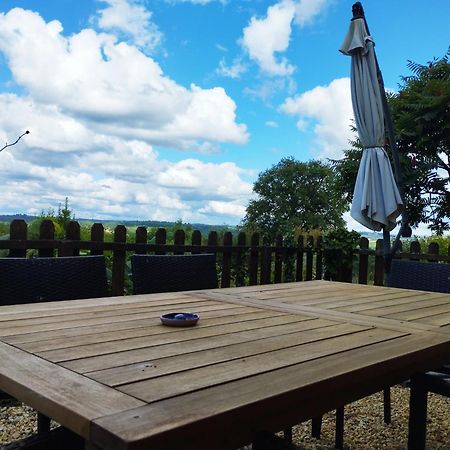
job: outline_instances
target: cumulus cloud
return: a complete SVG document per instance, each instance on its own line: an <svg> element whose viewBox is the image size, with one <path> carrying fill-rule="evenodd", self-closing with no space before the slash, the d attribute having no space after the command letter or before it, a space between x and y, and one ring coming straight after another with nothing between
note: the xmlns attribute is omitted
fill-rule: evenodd
<svg viewBox="0 0 450 450"><path fill-rule="evenodd" d="M278 55L286 51L289 45L293 22L302 27L312 22L333 0L282 0L277 3L269 7L265 17L261 18L252 17L248 26L244 28L241 43L244 48L248 53L249 57L256 62L264 73L274 76L291 76L296 69L285 57Z"/></svg>
<svg viewBox="0 0 450 450"><path fill-rule="evenodd" d="M236 123L236 105L221 87L205 89L192 85L187 89L165 76L157 62L144 54L135 47L124 42L118 42L115 36L86 29L69 37L63 36L61 23L57 21L46 22L36 13L17 8L0 15L0 49L4 54L16 82L25 88L36 102L56 105L66 114L89 122L100 133L118 133L121 137L130 139L137 137L151 144L167 145L179 148L189 148L205 141L216 142L245 143L248 138L245 125Z"/></svg>
<svg viewBox="0 0 450 450"><path fill-rule="evenodd" d="M282 57L277 59L275 53L284 51L288 48L291 31L291 23L294 17L295 11L295 4L290 0L284 0L268 8L266 17L259 19L252 17L248 26L243 31L242 44L247 51L251 59L256 61L263 71L271 75L291 75L295 69L294 65L289 64L286 58Z"/></svg>
<svg viewBox="0 0 450 450"><path fill-rule="evenodd" d="M209 201L207 206L201 209L201 213L211 213L225 214L231 216L235 216L238 218L242 218L245 214L246 210L244 206L235 203L229 202L231 203L215 201Z"/></svg>
<svg viewBox="0 0 450 450"><path fill-rule="evenodd" d="M123 34L130 37L135 45L150 52L157 48L162 39L162 34L156 25L151 20L152 13L135 0L99 0L107 5L107 7L98 11L98 17L92 19L97 23L99 27L105 30L112 30Z"/></svg>
<svg viewBox="0 0 450 450"><path fill-rule="evenodd" d="M120 25L113 16L100 12L99 24L108 33L85 29L70 36L64 36L62 24L56 20L47 22L37 13L16 8L0 15L0 49L20 93L0 93L0 140L11 142L22 130L29 129L30 133L16 146L4 149L0 169L2 183L1 210L5 213L24 212L34 214L55 206L67 196L77 217L98 218L127 218L195 221L206 223L235 223L237 216L225 208L210 208L210 202L232 203L242 209L250 197L252 185L244 180L250 175L232 163L203 163L195 158L172 162L161 157L154 146L212 152L218 151L221 143L245 143L248 137L245 125L236 123L236 105L222 87L205 89L193 84L188 87L181 86L164 74L158 63L140 50L139 45L147 44L122 40L119 28L124 32L128 18ZM126 5L142 13L140 2L107 1L108 9ZM138 41L138 32L132 39Z"/></svg>
<svg viewBox="0 0 450 450"><path fill-rule="evenodd" d="M315 17L325 10L327 6L331 4L333 0L298 0L295 5L295 21L299 26L304 26L312 22Z"/></svg>
<svg viewBox="0 0 450 450"><path fill-rule="evenodd" d="M305 131L310 123L314 124L312 130L315 136L315 156L322 158L339 158L343 156L342 150L348 147L348 140L352 138L350 127L353 116L350 89L350 78L344 78L333 80L328 86L318 86L295 97L287 98L280 108L283 113L298 116L298 130Z"/></svg>

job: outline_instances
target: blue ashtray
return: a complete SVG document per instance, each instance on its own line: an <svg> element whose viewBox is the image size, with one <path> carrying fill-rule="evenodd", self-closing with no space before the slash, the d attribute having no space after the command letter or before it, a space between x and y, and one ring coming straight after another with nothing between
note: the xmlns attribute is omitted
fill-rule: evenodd
<svg viewBox="0 0 450 450"><path fill-rule="evenodd" d="M192 326L196 324L199 319L199 315L195 313L177 312L169 313L161 315L160 317L161 323L168 326L183 327Z"/></svg>

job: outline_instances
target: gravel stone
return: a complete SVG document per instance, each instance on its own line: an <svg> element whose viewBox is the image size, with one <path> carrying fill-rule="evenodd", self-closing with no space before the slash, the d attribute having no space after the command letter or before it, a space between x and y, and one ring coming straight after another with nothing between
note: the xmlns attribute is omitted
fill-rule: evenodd
<svg viewBox="0 0 450 450"><path fill-rule="evenodd" d="M391 425L385 425L383 421L383 404L382 393L378 393L353 403L345 407L344 450L404 450L407 446L407 438L409 407L409 389L400 386L396 386L391 389L392 421ZM24 438L36 432L37 422L37 413L30 408L20 403L9 401L0 401L0 445ZM427 450L450 450L450 399L429 393L428 406L427 437ZM310 420L294 427L293 432L294 443L301 449L308 450L334 450L335 417L334 412L324 414L321 439L315 439L311 437L311 425ZM251 448L251 446L246 446L242 450ZM53 421L51 426L58 426Z"/></svg>

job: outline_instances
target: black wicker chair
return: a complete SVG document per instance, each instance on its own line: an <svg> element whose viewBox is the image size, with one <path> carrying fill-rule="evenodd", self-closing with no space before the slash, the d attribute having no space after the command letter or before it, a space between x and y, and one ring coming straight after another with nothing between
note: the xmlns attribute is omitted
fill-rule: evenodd
<svg viewBox="0 0 450 450"><path fill-rule="evenodd" d="M40 302L91 298L108 296L105 261L104 256L85 256L81 257L39 258L0 258L0 305L22 304Z"/></svg>
<svg viewBox="0 0 450 450"><path fill-rule="evenodd" d="M427 392L435 393L443 396L450 397L450 364L423 374L417 374L404 384L411 388L409 436L409 448L425 448L426 435ZM388 280L388 286L393 287L444 293L450 293L450 264L411 261L403 260L393 260ZM384 408L390 408L390 403Z"/></svg>
<svg viewBox="0 0 450 450"><path fill-rule="evenodd" d="M387 279L387 286L392 287L435 292L446 293L450 293L450 264L446 264L401 260L394 259L391 264L391 269ZM437 369L424 375L423 382L427 392L433 392L446 396L450 396L450 365ZM344 407L336 409L336 427L335 448L339 449L343 449L344 421ZM384 389L383 393L384 401L384 421L387 425L391 420L390 387ZM312 420L312 437L320 438L321 430L322 417L317 417ZM414 435L420 431L419 421L413 425ZM411 414L413 422L416 415L416 407ZM420 406L421 415L423 412L423 402ZM404 385L410 385L409 380ZM426 413L426 402L425 404L425 415ZM426 432L422 430L422 434Z"/></svg>
<svg viewBox="0 0 450 450"><path fill-rule="evenodd" d="M218 283L215 262L215 254L182 255L140 255L134 254L131 258L133 289L134 294L140 294L191 290L210 289L218 287Z"/></svg>
<svg viewBox="0 0 450 450"><path fill-rule="evenodd" d="M84 257L32 258L0 258L0 305L28 304L32 303L52 301L80 299L108 296L105 260L104 256L82 256ZM39 438L31 439L34 444L26 443L21 441L11 447L24 445L24 448L47 448L48 440L53 435L50 431L50 419L38 413L38 430ZM11 399L9 395L0 390L0 400Z"/></svg>

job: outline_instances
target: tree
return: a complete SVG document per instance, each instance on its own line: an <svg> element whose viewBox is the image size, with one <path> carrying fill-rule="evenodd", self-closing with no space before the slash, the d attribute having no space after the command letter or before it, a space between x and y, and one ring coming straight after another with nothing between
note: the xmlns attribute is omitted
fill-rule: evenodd
<svg viewBox="0 0 450 450"><path fill-rule="evenodd" d="M399 92L389 95L388 103L393 118L403 177L403 185L410 224L415 227L420 223L427 223L432 231L440 234L449 229L450 207L450 77L449 51L442 59L434 59L425 66L409 61L407 67L413 72L412 76L403 77ZM351 142L352 148L345 151L344 159L331 162L338 173L338 185L350 202L352 198L354 185L362 150L359 141Z"/></svg>
<svg viewBox="0 0 450 450"><path fill-rule="evenodd" d="M244 227L261 231L272 240L277 234L292 235L295 230L308 231L314 229L325 229L332 227L345 225L341 215L347 208L347 202L335 188L335 174L329 165L318 161L300 162L291 157L284 158L276 165L260 174L252 189L259 197L249 202L243 222Z"/></svg>
<svg viewBox="0 0 450 450"><path fill-rule="evenodd" d="M67 224L72 220L76 220L72 212L69 208L69 201L66 196L65 201L63 209L59 203L57 214L53 208L50 208L46 211L42 211L38 218L31 222L29 228L28 228L30 236L38 238L39 234L40 226L43 220L50 220L54 223L55 229L55 236L58 238L64 238L66 230Z"/></svg>

